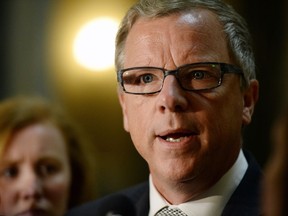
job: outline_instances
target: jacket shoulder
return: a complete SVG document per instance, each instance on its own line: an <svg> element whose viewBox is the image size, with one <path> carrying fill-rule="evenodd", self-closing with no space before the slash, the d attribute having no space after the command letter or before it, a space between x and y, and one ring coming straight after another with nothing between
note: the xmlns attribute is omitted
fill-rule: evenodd
<svg viewBox="0 0 288 216"><path fill-rule="evenodd" d="M149 193L149 185L148 181L143 183L142 183L120 191L103 197L87 203L83 204L68 211L65 216L81 216L85 215L86 216L105 215L109 213L125 215L135 215L137 202L143 197L143 194Z"/></svg>

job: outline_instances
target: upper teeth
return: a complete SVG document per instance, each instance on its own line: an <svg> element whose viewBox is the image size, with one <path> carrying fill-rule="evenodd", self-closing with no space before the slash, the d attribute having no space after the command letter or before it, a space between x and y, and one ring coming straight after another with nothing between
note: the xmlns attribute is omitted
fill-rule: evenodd
<svg viewBox="0 0 288 216"><path fill-rule="evenodd" d="M171 137L167 137L166 140L166 141L171 142L180 142L183 138L184 137L177 138L175 139Z"/></svg>

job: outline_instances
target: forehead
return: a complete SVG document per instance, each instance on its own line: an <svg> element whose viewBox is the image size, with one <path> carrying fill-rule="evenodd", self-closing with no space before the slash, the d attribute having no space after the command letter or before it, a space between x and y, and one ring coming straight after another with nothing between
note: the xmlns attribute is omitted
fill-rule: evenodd
<svg viewBox="0 0 288 216"><path fill-rule="evenodd" d="M173 14L168 16L156 18L146 18L142 17L138 19L132 27L127 37L125 49L125 57L124 61L133 59L137 62L138 57L142 61L143 57L152 58L148 55L155 55L159 54L163 55L167 58L173 58L173 55L177 55L180 58L187 58L187 56L201 58L201 56L204 58L218 58L227 57L228 53L226 38L226 34L224 33L222 24L219 21L216 14L206 9L196 9L188 12ZM190 59L191 62L199 60L196 59ZM218 61L219 59L213 59Z"/></svg>
<svg viewBox="0 0 288 216"><path fill-rule="evenodd" d="M65 141L59 129L51 123L38 123L27 126L13 134L11 138L7 144L3 158L7 160L18 160L26 158L33 159L37 159L43 157L56 157L60 158L65 156L66 152L66 146Z"/></svg>

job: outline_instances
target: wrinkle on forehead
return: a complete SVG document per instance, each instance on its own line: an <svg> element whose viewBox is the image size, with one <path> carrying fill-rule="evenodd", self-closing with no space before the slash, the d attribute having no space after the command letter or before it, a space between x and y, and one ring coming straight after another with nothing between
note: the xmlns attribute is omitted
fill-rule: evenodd
<svg viewBox="0 0 288 216"><path fill-rule="evenodd" d="M227 57L226 52L228 49L225 32L223 32L223 28L216 15L211 11L204 9L197 9L179 14L175 14L164 17L152 19L143 17L136 21L129 34L126 42L129 42L125 48L129 48L129 55L124 57L129 59L129 63L125 66L143 66L148 65L153 66L164 67L167 69L173 69L178 66L189 63L192 63L200 61L223 61Z"/></svg>
<svg viewBox="0 0 288 216"><path fill-rule="evenodd" d="M179 31L177 34L182 34L182 41L185 41L185 37L188 37L188 42L190 38L190 43L183 46L183 51L186 45L186 52L179 52L183 59L189 59L189 56L193 56L193 62L202 61L211 61L212 58L215 61L222 61L219 58L219 50L228 49L225 32L223 30L223 26L219 21L216 14L206 9L194 9L194 10L182 13L178 18L175 24L180 28L185 25L192 28L186 28L186 31ZM217 41L217 43L209 43L212 41ZM179 46L179 44L174 44L175 46ZM175 34L171 34L173 38ZM197 56L201 57L197 60ZM188 63L193 63L192 61ZM197 53L197 55L194 54Z"/></svg>

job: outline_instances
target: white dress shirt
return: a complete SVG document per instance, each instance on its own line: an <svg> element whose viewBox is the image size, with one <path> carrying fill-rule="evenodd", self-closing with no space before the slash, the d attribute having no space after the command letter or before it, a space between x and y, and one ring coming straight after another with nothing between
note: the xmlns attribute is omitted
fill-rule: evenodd
<svg viewBox="0 0 288 216"><path fill-rule="evenodd" d="M234 191L237 187L241 181L248 167L248 164L242 150L241 150L235 163L219 181L211 188L197 200L190 201L177 205L172 205L167 202L156 189L152 181L151 174L149 178L150 192L150 207L149 216L154 216L157 211L166 206L177 207L187 214L189 216L211 216L209 215L217 216L221 214L226 204Z"/></svg>

